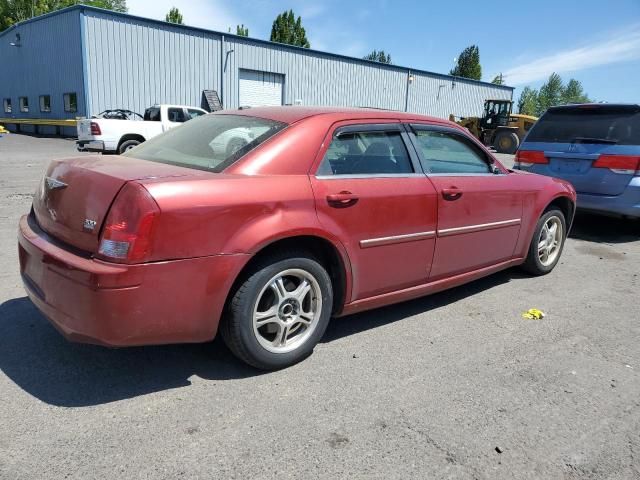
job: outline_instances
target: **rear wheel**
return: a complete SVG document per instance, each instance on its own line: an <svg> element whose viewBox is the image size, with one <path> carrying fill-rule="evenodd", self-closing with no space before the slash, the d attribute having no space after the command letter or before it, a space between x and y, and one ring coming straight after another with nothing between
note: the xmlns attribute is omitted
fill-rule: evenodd
<svg viewBox="0 0 640 480"><path fill-rule="evenodd" d="M295 364L308 356L323 335L329 321L332 307L332 290L330 278L324 267L315 259L304 252L280 254L265 258L257 264L235 292L229 304L221 326L221 333L226 344L237 357L256 368L270 370L282 368Z"/></svg>
<svg viewBox="0 0 640 480"><path fill-rule="evenodd" d="M121 154L133 148L141 143L139 140L135 140L134 139L130 140L127 140L121 143L119 147L118 152Z"/></svg>
<svg viewBox="0 0 640 480"><path fill-rule="evenodd" d="M564 215L561 210L554 207L546 211L539 219L530 245L528 255L523 267L526 271L534 275L543 275L551 272L558 262L561 255L566 237L566 223Z"/></svg>
<svg viewBox="0 0 640 480"><path fill-rule="evenodd" d="M514 154L519 146L519 138L515 132L509 131L502 131L497 133L494 142L494 147L498 153Z"/></svg>

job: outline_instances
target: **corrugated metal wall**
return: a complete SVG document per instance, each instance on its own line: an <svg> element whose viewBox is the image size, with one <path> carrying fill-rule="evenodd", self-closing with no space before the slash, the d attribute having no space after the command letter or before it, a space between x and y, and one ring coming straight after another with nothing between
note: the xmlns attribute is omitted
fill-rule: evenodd
<svg viewBox="0 0 640 480"><path fill-rule="evenodd" d="M19 25L0 34L0 102L5 98L12 98L12 114L5 113L0 103L0 117L33 118L72 118L85 115L80 26L80 10L75 9ZM78 112L64 112L63 93L76 92L78 100ZM51 95L51 113L40 112L39 95ZM29 96L29 112L20 112L19 99L23 96ZM20 35L21 47L14 47L8 44L15 41L16 34Z"/></svg>
<svg viewBox="0 0 640 480"><path fill-rule="evenodd" d="M160 28L155 24L131 17L118 16L87 10L84 17L85 25L89 103L89 112L95 114L110 108L125 108L142 113L145 108L156 103L182 104L196 106L200 105L202 89L219 89L220 75L220 41L216 36L199 31L165 25Z"/></svg>
<svg viewBox="0 0 640 480"><path fill-rule="evenodd" d="M289 104L353 106L374 107L404 111L406 83L406 73L391 67L364 62L354 59L340 59L329 55L281 46L232 37L225 37L225 50L230 52L225 77L224 105L237 108L239 99L238 88L238 69L249 69L281 74L285 75L284 102Z"/></svg>
<svg viewBox="0 0 640 480"><path fill-rule="evenodd" d="M237 108L239 104L239 69L254 70L285 75L283 102L288 104L374 107L433 115L445 118L451 113L458 115L479 115L485 98L512 98L512 89L422 72L410 72L413 81L409 82L409 69L372 63L349 58L196 29L173 26L150 20L85 9L86 48L88 61L89 109L93 114L108 108L127 108L140 112L153 103L179 103L199 106L202 89L217 89L225 108Z"/></svg>
<svg viewBox="0 0 640 480"><path fill-rule="evenodd" d="M428 75L412 72L410 76L414 79L409 83L408 111L423 113L447 119L452 113L458 116L480 116L483 112L483 104L486 99L511 99L512 91L459 78L454 78L446 76Z"/></svg>

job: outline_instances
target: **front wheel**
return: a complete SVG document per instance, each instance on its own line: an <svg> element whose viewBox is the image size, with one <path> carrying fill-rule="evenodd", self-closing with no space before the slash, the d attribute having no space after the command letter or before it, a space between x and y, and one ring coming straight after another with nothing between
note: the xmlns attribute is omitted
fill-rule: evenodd
<svg viewBox="0 0 640 480"><path fill-rule="evenodd" d="M282 253L259 262L235 292L229 304L221 325L221 333L226 344L237 357L256 368L270 370L282 368L295 364L308 356L322 337L328 324L332 308L332 289L330 277L323 266L314 258L304 253Z"/></svg>
<svg viewBox="0 0 640 480"><path fill-rule="evenodd" d="M537 223L526 260L523 267L526 271L534 275L543 275L551 272L558 262L563 248L567 233L565 217L561 210L555 208L551 208L544 213L540 218Z"/></svg>
<svg viewBox="0 0 640 480"><path fill-rule="evenodd" d="M510 131L501 131L497 133L494 142L494 147L498 153L514 154L519 146L519 139L518 135L514 132Z"/></svg>

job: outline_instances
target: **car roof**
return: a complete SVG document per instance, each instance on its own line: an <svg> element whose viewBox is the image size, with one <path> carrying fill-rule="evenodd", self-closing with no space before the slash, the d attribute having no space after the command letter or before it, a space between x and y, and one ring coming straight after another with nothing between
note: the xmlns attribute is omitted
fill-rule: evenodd
<svg viewBox="0 0 640 480"><path fill-rule="evenodd" d="M358 119L395 119L403 121L427 121L435 123L450 123L444 119L411 113L371 108L335 107L305 106L272 106L270 107L246 107L235 110L226 110L217 112L214 114L228 114L260 117L289 124L295 123L306 118L323 115L330 115L334 121Z"/></svg>
<svg viewBox="0 0 640 480"><path fill-rule="evenodd" d="M549 107L548 111L576 110L574 109L600 109L623 110L627 110L631 111L640 110L640 104L626 103L578 103L574 104L570 104Z"/></svg>

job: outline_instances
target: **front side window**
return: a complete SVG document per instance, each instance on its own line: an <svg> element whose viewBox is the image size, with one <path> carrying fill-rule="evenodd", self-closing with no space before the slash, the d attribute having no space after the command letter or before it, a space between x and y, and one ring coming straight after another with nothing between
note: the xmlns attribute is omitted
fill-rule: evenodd
<svg viewBox="0 0 640 480"><path fill-rule="evenodd" d="M339 132L335 135L324 157L317 174L322 175L374 175L397 174L409 174L414 172L408 153L400 132L396 130L386 131L374 130L368 131L364 129L360 132L351 130Z"/></svg>
<svg viewBox="0 0 640 480"><path fill-rule="evenodd" d="M19 100L20 111L23 112L29 112L29 106L28 97L20 97Z"/></svg>
<svg viewBox="0 0 640 480"><path fill-rule="evenodd" d="M418 147L422 157L423 167L428 174L470 174L489 173L490 169L485 156L481 150L458 134L435 130L416 130L415 134Z"/></svg>
<svg viewBox="0 0 640 480"><path fill-rule="evenodd" d="M77 112L77 94L72 92L73 93L65 93L63 96L64 104L64 108L65 112Z"/></svg>
<svg viewBox="0 0 640 480"><path fill-rule="evenodd" d="M248 116L219 114L217 115L204 115L186 123L179 128L172 129L143 143L124 154L125 156L163 163L215 172L220 172L287 126L282 122Z"/></svg>
<svg viewBox="0 0 640 480"><path fill-rule="evenodd" d="M48 95L42 95L39 97L40 107L40 111L46 113L51 112L51 103L50 96Z"/></svg>
<svg viewBox="0 0 640 480"><path fill-rule="evenodd" d="M187 121L187 119L185 115L184 109L180 108L169 108L167 113L168 117L168 120L171 122L178 123L182 123L186 121Z"/></svg>
<svg viewBox="0 0 640 480"><path fill-rule="evenodd" d="M12 105L11 98L5 98L3 101L4 112L7 113L12 113Z"/></svg>
<svg viewBox="0 0 640 480"><path fill-rule="evenodd" d="M193 119L206 114L205 112L199 110L193 109L187 109L189 119Z"/></svg>

